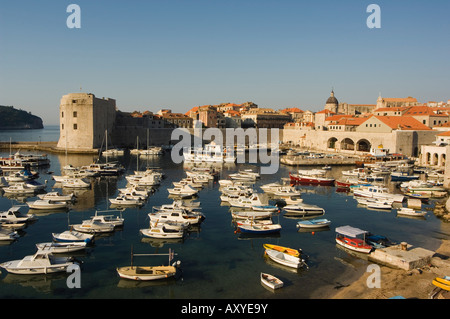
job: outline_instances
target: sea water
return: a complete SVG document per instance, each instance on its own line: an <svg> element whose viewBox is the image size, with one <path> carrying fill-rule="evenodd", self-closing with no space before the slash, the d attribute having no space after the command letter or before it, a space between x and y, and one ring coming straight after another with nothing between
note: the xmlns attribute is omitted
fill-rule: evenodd
<svg viewBox="0 0 450 319"><path fill-rule="evenodd" d="M183 241L177 242L145 239L139 234L140 229L149 227L148 213L152 212L152 207L171 203L167 189L186 176L185 170L190 168L180 164L174 164L167 153L163 156L147 157L126 156L115 158L126 167L126 172L118 177L99 177L91 179L92 189L79 192L77 201L69 212L39 213L37 221L26 228L16 242L0 245L0 262L19 259L36 252L35 243L52 241L51 234L66 231L71 224L77 224L94 215L96 211L110 209L109 199L117 196L118 190L127 184L125 176L148 167L160 167L167 176L141 208L127 208L121 213L125 220L124 228L107 235L96 236L95 245L85 252L74 254L81 263L81 288L68 288L67 282L68 274L26 276L9 274L3 269L0 280L0 298L69 298L86 299L99 298L142 299L212 299L325 298L364 273L370 263L360 256L356 256L336 246L334 228L346 225L357 227L377 234L384 235L397 242L405 241L412 245L434 250L439 247L441 239L449 236L441 231L441 223L430 210L425 219L417 219L397 217L395 210L385 211L370 210L357 204L356 200L347 193L337 192L336 187L310 186L299 186L305 203L317 205L325 209L325 217L333 222L329 228L319 231L299 231L296 226L298 219L285 218L282 211L272 218L283 226L279 235L262 237L245 237L238 233L232 221L229 207L221 202L218 182L214 181L201 190L198 196L205 219L199 228L189 233ZM181 260L181 271L177 279L167 281L139 282L119 279L115 268L131 264L131 250L137 254L166 254L170 249L175 251L175 260ZM270 243L295 248L301 248L307 256L308 269L293 270L270 261L264 255L263 243ZM96 159L93 155L47 154L52 164L48 167L39 168L39 183L47 182L47 191L62 190L53 187L55 183L51 176L60 174L60 168L66 164L85 165L92 163ZM299 168L281 165L279 171L272 175L262 175L254 186L261 193L260 185L281 180ZM261 285L259 276L262 271L272 274L284 281L284 288L273 293ZM259 169L259 164L228 164L215 167L219 170L219 179L226 179L228 175L247 168ZM29 131L2 131L0 135L0 140L8 141L13 132L17 141L30 141L36 138L36 134ZM168 265L167 256L134 257L133 265ZM0 210L6 210L14 205L21 205L38 198L16 199L7 197L1 191ZM40 137L52 137L47 141L58 140L57 129L41 130ZM341 176L341 172L353 167L333 167L329 174L337 179ZM388 185L394 191L398 191L395 185ZM432 207L432 202L422 208Z"/></svg>

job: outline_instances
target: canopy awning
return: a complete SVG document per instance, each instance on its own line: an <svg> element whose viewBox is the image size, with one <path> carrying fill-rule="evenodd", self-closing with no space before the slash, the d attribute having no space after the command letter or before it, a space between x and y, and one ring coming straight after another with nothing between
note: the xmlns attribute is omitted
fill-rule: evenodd
<svg viewBox="0 0 450 319"><path fill-rule="evenodd" d="M343 235L351 237L356 237L359 235L363 235L367 233L367 231L361 230L361 229L350 226L342 226L336 228L336 232Z"/></svg>

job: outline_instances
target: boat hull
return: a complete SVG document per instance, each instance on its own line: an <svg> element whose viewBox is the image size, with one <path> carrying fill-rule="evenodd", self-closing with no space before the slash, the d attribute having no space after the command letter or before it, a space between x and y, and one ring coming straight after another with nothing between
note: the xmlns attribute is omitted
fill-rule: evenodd
<svg viewBox="0 0 450 319"><path fill-rule="evenodd" d="M166 279L175 276L176 272L176 268L172 266L148 266L150 267L135 266L133 267L128 266L124 267L120 267L116 269L117 272L120 278L139 281L148 281Z"/></svg>
<svg viewBox="0 0 450 319"><path fill-rule="evenodd" d="M367 245L363 245L359 246L352 243L355 242L351 240L346 238L348 240L345 240L341 238L336 238L336 243L348 249L358 252L367 254L370 253L373 247Z"/></svg>
<svg viewBox="0 0 450 319"><path fill-rule="evenodd" d="M335 179L319 177L312 177L299 175L295 175L289 174L291 183L296 184L312 185L325 186L333 186L335 181Z"/></svg>

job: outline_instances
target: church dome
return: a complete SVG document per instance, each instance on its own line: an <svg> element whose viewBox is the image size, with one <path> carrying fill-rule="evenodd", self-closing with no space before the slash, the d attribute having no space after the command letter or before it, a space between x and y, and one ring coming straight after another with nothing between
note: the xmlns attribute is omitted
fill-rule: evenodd
<svg viewBox="0 0 450 319"><path fill-rule="evenodd" d="M337 105L339 104L337 99L334 96L334 91L332 91L331 94L331 96L327 99L326 104L333 104Z"/></svg>

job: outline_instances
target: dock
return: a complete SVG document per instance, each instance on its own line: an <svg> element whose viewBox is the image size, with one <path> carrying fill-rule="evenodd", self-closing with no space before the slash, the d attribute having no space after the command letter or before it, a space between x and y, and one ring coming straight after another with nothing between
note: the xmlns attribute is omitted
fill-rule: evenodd
<svg viewBox="0 0 450 319"><path fill-rule="evenodd" d="M414 247L406 243L401 243L401 244L388 247L384 248L378 248L369 254L369 261L371 261L385 265L406 270L410 270L423 267L431 263L431 260L435 252L422 248L418 247Z"/></svg>
<svg viewBox="0 0 450 319"><path fill-rule="evenodd" d="M32 141L28 142L24 141L22 142L0 142L0 150L6 151L13 150L39 151L50 153L64 153L66 152L72 154L98 154L100 150L96 149L65 149L57 148L57 143L59 142L53 141L44 141L36 142Z"/></svg>

